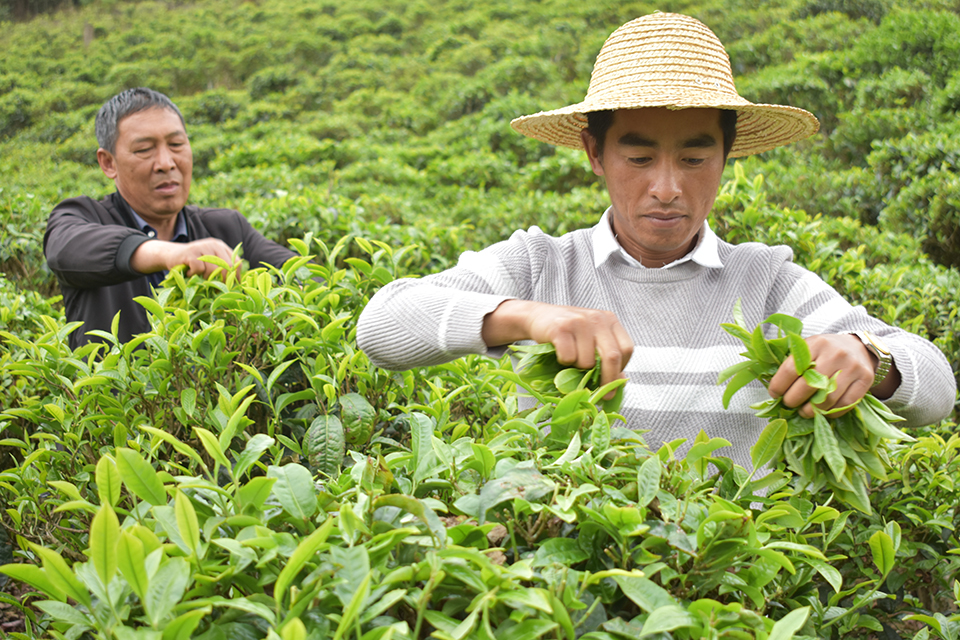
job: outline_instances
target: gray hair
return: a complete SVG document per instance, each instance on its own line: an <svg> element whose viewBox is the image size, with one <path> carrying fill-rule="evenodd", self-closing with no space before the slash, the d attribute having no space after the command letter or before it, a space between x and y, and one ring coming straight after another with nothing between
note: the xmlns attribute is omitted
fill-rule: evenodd
<svg viewBox="0 0 960 640"><path fill-rule="evenodd" d="M103 105L98 112L95 122L95 131L97 140L100 147L114 154L119 133L119 124L122 119L134 113L151 108L166 108L175 112L186 129L183 117L177 106L164 94L145 87L139 87L126 90L114 96Z"/></svg>

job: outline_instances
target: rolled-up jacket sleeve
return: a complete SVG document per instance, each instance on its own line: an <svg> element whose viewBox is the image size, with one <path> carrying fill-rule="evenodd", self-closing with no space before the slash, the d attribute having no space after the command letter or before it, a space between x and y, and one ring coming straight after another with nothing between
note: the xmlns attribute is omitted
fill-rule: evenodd
<svg viewBox="0 0 960 640"><path fill-rule="evenodd" d="M130 267L130 257L141 244L151 239L144 232L119 224L105 223L89 203L94 201L76 199L69 199L59 204L50 215L44 237L44 251L50 270L64 283L79 290L111 285L143 277Z"/></svg>

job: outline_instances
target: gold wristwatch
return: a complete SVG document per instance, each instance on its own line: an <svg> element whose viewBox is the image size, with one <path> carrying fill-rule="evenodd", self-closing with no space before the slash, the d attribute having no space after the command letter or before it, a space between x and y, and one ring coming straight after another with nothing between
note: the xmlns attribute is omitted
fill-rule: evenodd
<svg viewBox="0 0 960 640"><path fill-rule="evenodd" d="M878 358L878 364L876 369L872 387L879 385L887 376L893 364L893 358L891 352L881 340L875 335L867 331L854 331L852 334L859 338L866 348Z"/></svg>

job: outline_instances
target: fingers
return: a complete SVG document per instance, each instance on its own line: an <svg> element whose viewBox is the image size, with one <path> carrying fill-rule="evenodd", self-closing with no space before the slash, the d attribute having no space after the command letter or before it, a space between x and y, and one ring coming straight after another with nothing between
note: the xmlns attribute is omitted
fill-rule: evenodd
<svg viewBox="0 0 960 640"><path fill-rule="evenodd" d="M856 403L869 392L873 382L875 363L872 356L855 336L844 334L811 336L807 341L817 371L827 377L836 376L836 389L826 396L824 401L816 405L819 410L827 411L835 407L844 407ZM814 412L813 405L808 402L818 390L807 383L802 376L797 375L792 356L781 365L772 379L768 388L772 397L782 397L784 404L789 407L801 407L799 413L805 417L812 417ZM846 412L839 412L831 415L841 415Z"/></svg>
<svg viewBox="0 0 960 640"><path fill-rule="evenodd" d="M788 358L782 363L777 372L770 381L768 385L768 391L771 397L783 397L786 404L789 400L793 400L797 404L788 404L788 406L795 406L808 397L802 397L796 400L795 395L789 398L786 394L798 380L803 381L796 373L795 362L792 356L788 356Z"/></svg>
<svg viewBox="0 0 960 640"><path fill-rule="evenodd" d="M239 261L235 262L233 258L233 251L223 241L213 238L209 238L175 246L179 248L171 257L170 267L181 264L186 266L188 276L199 275L205 278L210 278L219 267L213 263L200 258L205 257L214 257L222 259L229 267L237 269L239 274ZM224 272L223 277L227 276Z"/></svg>
<svg viewBox="0 0 960 640"><path fill-rule="evenodd" d="M622 372L633 353L633 342L614 314L608 311L550 305L546 305L531 324L531 338L539 342L552 342L556 350L558 361L563 364L585 369L593 368L599 357L601 368L601 386L622 377Z"/></svg>
<svg viewBox="0 0 960 640"><path fill-rule="evenodd" d="M599 356L601 364L601 385L606 384L622 377L622 371L632 356L634 345L629 335L612 312L593 309L550 304L516 299L511 299L502 303L492 312L485 316L481 332L484 341L489 347L525 340L532 340L539 343L553 343L560 364L586 369L593 368Z"/></svg>
<svg viewBox="0 0 960 640"><path fill-rule="evenodd" d="M628 334L618 321L611 328L610 332L599 336L597 348L601 363L601 386L620 378L625 377L622 372L632 356L634 345ZM608 393L606 399L612 398L615 392Z"/></svg>

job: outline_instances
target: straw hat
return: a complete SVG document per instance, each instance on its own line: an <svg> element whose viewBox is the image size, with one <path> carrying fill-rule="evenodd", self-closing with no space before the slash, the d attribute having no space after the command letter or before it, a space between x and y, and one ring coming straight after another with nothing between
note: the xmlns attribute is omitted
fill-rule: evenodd
<svg viewBox="0 0 960 640"><path fill-rule="evenodd" d="M819 122L813 114L795 107L752 103L739 96L735 87L728 55L716 35L702 23L688 16L668 13L656 13L635 19L618 28L605 42L597 58L586 97L582 102L563 108L518 118L510 122L513 128L524 135L552 144L582 149L580 131L587 126L586 112L648 107L732 109L738 111L737 136L729 156L736 157L758 153L808 137L819 130Z"/></svg>

